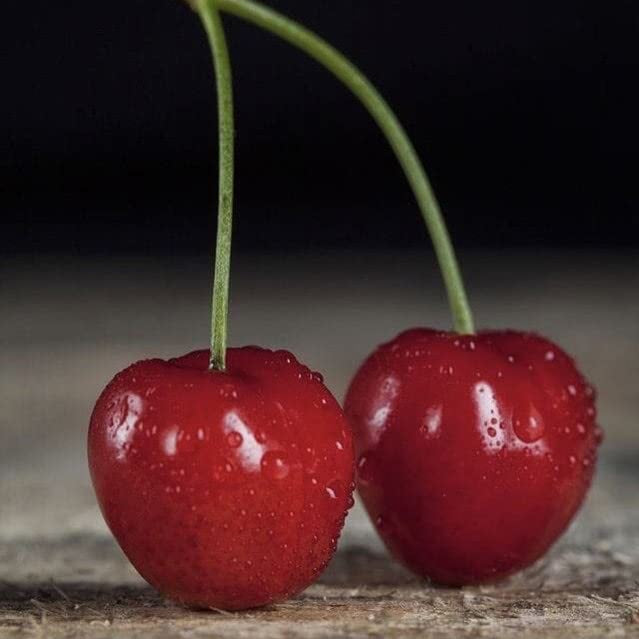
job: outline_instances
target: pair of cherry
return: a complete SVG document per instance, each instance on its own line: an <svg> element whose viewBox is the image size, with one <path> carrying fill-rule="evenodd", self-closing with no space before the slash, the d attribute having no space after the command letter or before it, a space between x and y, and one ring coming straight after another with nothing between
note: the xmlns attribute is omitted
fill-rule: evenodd
<svg viewBox="0 0 639 639"><path fill-rule="evenodd" d="M442 584L459 585L497 580L538 560L564 530L582 502L592 478L600 432L595 423L594 393L564 350L535 334L511 331L474 332L453 253L437 207L414 151L385 103L352 65L310 32L250 0L192 0L208 32L216 61L220 114L221 188L212 351L199 351L168 361L153 359L136 363L114 377L96 403L89 431L89 464L98 500L109 527L140 574L164 594L186 605L240 610L281 600L307 587L319 574L333 555L352 497L355 482L373 523L391 552L414 572ZM324 385L321 376L299 363L291 353L252 347L225 350L231 188L232 126L228 54L217 10L236 13L300 46L335 73L367 106L389 138L411 182L433 239L453 308L457 333L414 328L378 348L355 374L342 409Z"/></svg>
<svg viewBox="0 0 639 639"><path fill-rule="evenodd" d="M418 574L445 584L459 585L497 579L536 561L564 530L585 496L593 471L597 438L593 393L568 356L554 344L536 335L513 332L491 332L468 336L418 329L406 332L374 352L356 374L346 397L345 415L318 375L299 363L291 353L252 347L229 349L226 372L210 372L207 350L171 360L139 361L116 376L99 399L92 417L89 444L92 477L105 519L126 554L145 579L172 599L195 606L240 609L267 604L301 591L317 577L332 556L352 498L355 448L359 492L378 531L393 554Z"/></svg>

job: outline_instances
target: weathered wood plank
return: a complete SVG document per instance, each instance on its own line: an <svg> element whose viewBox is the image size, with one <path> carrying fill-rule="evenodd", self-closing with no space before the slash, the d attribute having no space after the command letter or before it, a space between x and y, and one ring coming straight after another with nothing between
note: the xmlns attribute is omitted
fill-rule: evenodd
<svg viewBox="0 0 639 639"><path fill-rule="evenodd" d="M635 256L510 256L506 271L500 261L480 253L467 262L480 322L535 328L549 334L575 353L600 390L601 421L607 432L603 461L593 492L575 527L540 565L501 584L482 588L442 589L416 580L388 557L358 506L351 515L337 556L319 582L293 600L262 610L239 614L191 612L164 601L137 576L106 531L94 502L86 470L84 439L91 402L113 372L138 356L176 354L206 343L208 288L206 262L87 263L71 260L50 260L47 264L16 261L1 263L0 441L0 637L36 636L57 637L354 637L572 637L639 636L639 511L635 497L639 480L639 345L639 299L623 293L639 283ZM360 258L341 255L318 258L306 266L295 258L296 277L287 277L289 257L239 260L233 299L232 341L289 347L323 373L339 397L354 366L372 346L405 326L427 322L445 326L446 311L436 275L416 256L389 256L366 260L366 275Z"/></svg>

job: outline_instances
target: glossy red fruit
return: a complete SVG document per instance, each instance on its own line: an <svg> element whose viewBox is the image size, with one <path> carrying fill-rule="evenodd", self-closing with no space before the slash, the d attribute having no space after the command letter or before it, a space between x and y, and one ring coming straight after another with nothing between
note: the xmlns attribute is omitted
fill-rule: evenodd
<svg viewBox="0 0 639 639"><path fill-rule="evenodd" d="M128 558L147 581L170 598L187 605L235 610L261 606L287 597L304 589L317 577L332 556L352 497L354 467L351 431L341 409L322 382L322 377L299 363L289 352L250 347L228 350L226 373L208 371L208 352L200 351L167 361L156 359L138 362L115 376L98 399L91 420L88 444L90 470L100 506L107 523Z"/></svg>
<svg viewBox="0 0 639 639"><path fill-rule="evenodd" d="M390 551L415 573L443 584L462 585L495 580L528 566L542 556L567 526L583 500L592 478L600 432L595 423L594 393L568 356L554 343L534 334L509 331L487 332L466 336L415 328L377 349L358 371L347 394L345 410L353 425L358 459L358 488L371 518Z"/></svg>

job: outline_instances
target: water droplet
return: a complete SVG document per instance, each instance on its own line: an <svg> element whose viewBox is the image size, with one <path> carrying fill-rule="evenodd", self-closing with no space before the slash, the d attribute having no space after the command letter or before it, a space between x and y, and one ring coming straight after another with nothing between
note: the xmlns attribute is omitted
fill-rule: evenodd
<svg viewBox="0 0 639 639"><path fill-rule="evenodd" d="M261 465L262 471L267 477L278 480L283 479L288 476L290 470L285 453L278 451L269 451L262 456Z"/></svg>
<svg viewBox="0 0 639 639"><path fill-rule="evenodd" d="M204 440L204 438L205 434L203 429L201 428L199 428L197 432L197 437L199 441Z"/></svg>
<svg viewBox="0 0 639 639"><path fill-rule="evenodd" d="M513 426L516 436L522 441L526 443L534 443L543 437L545 430L543 421L540 414L535 410L533 408L533 414L529 415L527 419L519 419L515 420Z"/></svg>
<svg viewBox="0 0 639 639"><path fill-rule="evenodd" d="M344 448L341 442L340 441L336 441L336 448L341 451L344 449Z"/></svg>
<svg viewBox="0 0 639 639"><path fill-rule="evenodd" d="M255 438L260 444L264 444L267 440L267 436L266 432L262 429L258 429L254 434Z"/></svg>
<svg viewBox="0 0 639 639"><path fill-rule="evenodd" d="M334 480L328 484L325 489L327 495L332 499L337 499L341 493L343 489L342 484L339 480Z"/></svg>
<svg viewBox="0 0 639 639"><path fill-rule="evenodd" d="M494 417L492 419L491 417L490 423L493 425L497 425L498 423L498 419Z"/></svg>
<svg viewBox="0 0 639 639"><path fill-rule="evenodd" d="M359 458L357 468L359 481L365 484L369 484L372 479L372 471L371 464L369 458L365 455L363 455Z"/></svg>
<svg viewBox="0 0 639 639"><path fill-rule="evenodd" d="M576 428L577 432L581 435L583 435L586 433L586 429L584 425L580 423L577 423Z"/></svg>
<svg viewBox="0 0 639 639"><path fill-rule="evenodd" d="M241 446L243 442L243 437L238 431L232 431L227 434L226 439L228 445L232 448L237 448Z"/></svg>
<svg viewBox="0 0 639 639"><path fill-rule="evenodd" d="M225 460L220 463L216 464L213 469L213 479L217 482L222 482L226 481L229 476L234 472L234 466L227 460Z"/></svg>
<svg viewBox="0 0 639 639"><path fill-rule="evenodd" d="M572 385L568 385L567 389L568 393L572 396L576 396L577 392L577 390L575 386L571 384Z"/></svg>
<svg viewBox="0 0 639 639"><path fill-rule="evenodd" d="M515 361L515 357L512 355L508 355L507 357L507 361L510 363L514 363Z"/></svg>
<svg viewBox="0 0 639 639"><path fill-rule="evenodd" d="M569 458L569 462L572 466L573 465L576 463L576 459L574 455L573 457L572 454Z"/></svg>
<svg viewBox="0 0 639 639"><path fill-rule="evenodd" d="M488 435L491 437L495 437L497 433L496 429L492 427L489 427L487 430Z"/></svg>
<svg viewBox="0 0 639 639"><path fill-rule="evenodd" d="M554 360L555 358L555 353L552 351L547 351L545 354L544 359L549 362Z"/></svg>
<svg viewBox="0 0 639 639"><path fill-rule="evenodd" d="M594 435L595 441L597 445L601 443L603 440L604 436L603 431L600 427L596 426L593 433Z"/></svg>
<svg viewBox="0 0 639 639"><path fill-rule="evenodd" d="M570 434L571 432L571 431L570 427L566 426L564 429L564 433L566 434Z"/></svg>

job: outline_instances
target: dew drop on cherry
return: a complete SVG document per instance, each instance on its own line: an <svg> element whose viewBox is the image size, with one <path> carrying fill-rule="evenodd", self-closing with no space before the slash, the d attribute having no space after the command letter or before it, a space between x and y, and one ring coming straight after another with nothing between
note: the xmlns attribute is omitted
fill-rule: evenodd
<svg viewBox="0 0 639 639"><path fill-rule="evenodd" d="M542 418L538 415L534 414L522 419L515 419L513 423L513 428L516 435L519 439L525 443L532 443L536 442L543 437L545 430Z"/></svg>
<svg viewBox="0 0 639 639"><path fill-rule="evenodd" d="M327 485L325 490L328 497L332 499L336 499L340 496L343 491L342 483L338 480L333 480Z"/></svg>
<svg viewBox="0 0 639 639"><path fill-rule="evenodd" d="M369 458L365 455L361 455L358 461L357 468L358 477L360 482L364 484L370 483L372 479L372 470Z"/></svg>
<svg viewBox="0 0 639 639"><path fill-rule="evenodd" d="M241 446L243 442L243 437L238 431L232 431L227 434L226 439L228 445L232 448L237 448Z"/></svg>
<svg viewBox="0 0 639 639"><path fill-rule="evenodd" d="M284 453L277 451L269 451L262 456L261 465L262 473L269 478L279 480L286 478L288 476L290 469L288 462Z"/></svg>

